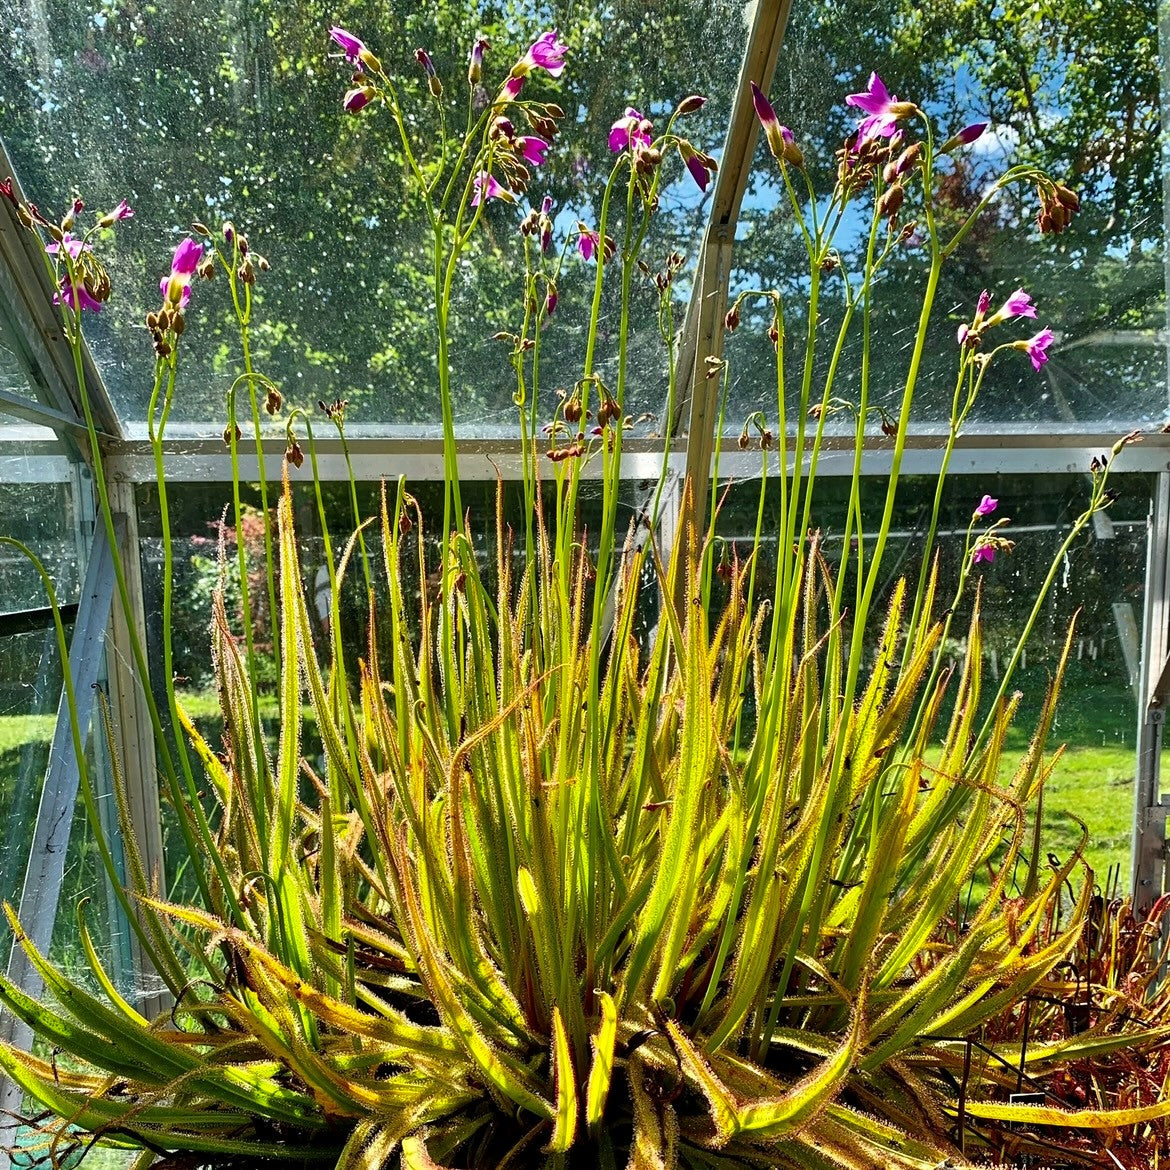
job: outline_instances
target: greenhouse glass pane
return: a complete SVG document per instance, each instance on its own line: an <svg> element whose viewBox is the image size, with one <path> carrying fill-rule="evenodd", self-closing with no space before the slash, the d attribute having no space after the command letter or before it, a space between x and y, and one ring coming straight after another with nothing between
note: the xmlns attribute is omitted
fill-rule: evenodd
<svg viewBox="0 0 1170 1170"><path fill-rule="evenodd" d="M55 632L50 624L0 636L0 899L17 902L22 881L62 687L62 667ZM21 540L38 556L52 580L60 605L78 601L80 567L74 526L72 491L60 483L0 483L0 512L3 534ZM18 550L4 545L0 549L0 614L48 606L48 598L36 569ZM0 951L0 963L6 955L7 939Z"/></svg>
<svg viewBox="0 0 1170 1170"><path fill-rule="evenodd" d="M989 476L952 476L944 486L938 531L940 616L954 601L973 507L986 492L999 502L991 521L1007 516L1011 523L999 532L1016 542L1013 551L975 569L957 603L943 656L956 662L967 646L976 579L981 579L983 628L983 710L999 689L1044 579L1055 561L1057 572L1005 694L1021 691L1021 706L1007 739L1007 762L1018 761L1030 738L1072 619L1077 621L1062 697L1048 744L1049 758L1062 743L1066 749L1045 793L1045 847L1065 859L1080 840L1080 828L1070 813L1086 822L1091 833L1086 859L1103 887L1112 867L1119 867L1120 888L1128 888L1136 761L1137 700L1135 690L1145 586L1147 526L1152 480L1143 474L1112 477L1118 500L1085 529L1063 558L1057 556L1070 527L1087 505L1091 483L1088 475ZM912 592L917 582L937 481L927 476L902 479L869 622L876 645L893 586L904 576ZM844 477L817 481L810 523L821 535L830 573L840 564L850 481ZM743 556L751 549L759 502L759 480L733 485L717 521L720 536ZM872 552L886 494L886 480L868 476L862 483L863 547ZM774 585L774 541L765 536L756 584L756 601L770 599ZM765 534L776 531L779 484L771 479L765 489ZM854 596L857 535L853 535L845 598ZM725 600L726 586L720 582L712 599L717 608Z"/></svg>
<svg viewBox="0 0 1170 1170"><path fill-rule="evenodd" d="M1022 424L1039 431L1162 424L1167 416L1164 200L1156 5L1142 4L1071 5L1050 0L1028 5L863 4L856 0L803 0L794 5L771 95L781 121L792 126L818 193L826 197L836 172L835 152L858 121L843 97L865 88L870 69L878 72L893 93L924 106L944 135L976 121L990 124L980 139L950 156L938 191L939 223L953 232L998 174L1017 163L1039 164L1078 193L1082 207L1063 234L1039 234L1037 189L1030 183L1004 190L943 269L914 406L914 417L923 424L945 422L951 414L957 326L970 321L981 290L988 289L995 307L1020 286L1035 298L1039 318L1006 324L993 339L1026 338L1047 325L1056 334L1047 365L1036 372L1022 353L1002 353L991 368L971 419L974 425ZM732 292L754 287L777 288L787 294L788 388L799 386L806 326L807 260L776 165L761 147L738 229ZM913 242L894 251L875 296L870 402L897 414L928 267L926 249ZM729 417L737 428L752 410L777 413L774 365L765 332L769 319L754 313L727 343L733 370ZM837 274L825 278L814 392L818 399L843 304L843 283ZM845 218L837 239L845 266L854 273L869 229L869 195ZM848 401L858 397L859 348L848 346L834 390ZM918 213L912 188L903 220ZM920 124L906 123L907 141L920 134Z"/></svg>
<svg viewBox="0 0 1170 1170"><path fill-rule="evenodd" d="M57 208L76 186L92 208L106 208L126 196L137 211L101 244L115 289L109 310L87 320L87 335L119 411L130 420L144 418L154 362L142 318L156 304L159 277L192 219L217 227L229 216L272 263L258 284L250 342L255 365L280 383L290 406L349 399L352 425L389 424L435 431L440 421L431 330L430 247L388 114L372 109L355 119L340 108L350 71L325 34L332 17L318 6L268 2L239 6L212 0L166 0L149 6L80 8L55 0L41 6L0 0L0 27L7 32L0 82L0 125L30 199ZM490 335L519 326L523 313L523 242L516 229L528 203L553 196L557 237L574 239L577 220L595 224L611 157L606 144L611 122L632 102L663 127L663 115L691 91L711 99L685 126L697 145L719 154L753 5L737 0L614 3L603 6L452 0L425 6L399 0L389 5L353 4L338 18L375 48L400 88L408 118L433 154L440 127L412 50L427 46L444 84L448 128L463 124L468 102L466 53L477 32L489 35L487 79L497 86L535 33L555 24L571 48L563 77L530 79L524 95L558 102L567 114L553 149L517 208L493 203L454 280L452 370L457 422L476 433L516 426L510 350ZM226 391L241 367L239 339L222 275L212 286L198 285L189 316L173 419L216 434L224 425ZM676 248L686 260L674 290L679 322L709 204L674 156L643 253L655 271ZM560 306L545 335L542 382L551 414L554 390L579 378L594 269L569 249L559 290ZM652 283L639 274L634 292L637 327L631 339L627 405L636 412L660 410L665 360ZM611 286L601 300L597 367L608 382L616 374L617 294ZM624 190L616 200L610 233L622 237Z"/></svg>

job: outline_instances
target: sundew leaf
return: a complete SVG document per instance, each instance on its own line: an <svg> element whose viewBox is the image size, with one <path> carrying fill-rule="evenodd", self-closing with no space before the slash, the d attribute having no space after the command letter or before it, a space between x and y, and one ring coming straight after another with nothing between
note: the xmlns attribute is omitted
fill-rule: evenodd
<svg viewBox="0 0 1170 1170"><path fill-rule="evenodd" d="M596 1134L601 1124L612 1081L618 1017L616 1004L609 994L602 992L598 996L600 1019L597 1030L591 1037L593 1057L586 1093L586 1121L590 1132Z"/></svg>
<svg viewBox="0 0 1170 1170"><path fill-rule="evenodd" d="M572 1057L568 1038L559 1008L554 1007L552 1016L553 1032L552 1061L556 1091L556 1111L553 1120L553 1134L548 1149L554 1153L565 1153L572 1145L577 1131L578 1115L578 1097Z"/></svg>

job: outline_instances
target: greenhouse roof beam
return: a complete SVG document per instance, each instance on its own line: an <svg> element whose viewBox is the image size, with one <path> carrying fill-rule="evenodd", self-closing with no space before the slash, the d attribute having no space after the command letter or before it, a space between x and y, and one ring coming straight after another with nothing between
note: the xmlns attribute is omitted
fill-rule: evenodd
<svg viewBox="0 0 1170 1170"><path fill-rule="evenodd" d="M72 354L52 300L54 289L28 230L22 224L11 201L0 198L0 300L27 351L25 357L31 376L49 407L79 424L84 415ZM119 418L87 345L83 349L83 372L96 427L100 435L117 438L123 434ZM24 197L5 146L0 139L0 181L11 177L18 199Z"/></svg>
<svg viewBox="0 0 1170 1170"><path fill-rule="evenodd" d="M708 360L720 358L736 223L750 174L759 127L754 110L749 82L754 81L766 92L770 87L793 0L759 0L749 35L731 113L727 135L713 193L711 213L699 257L697 277L687 313L680 352L678 395L674 421L676 426L687 418L687 475L696 483L706 480L713 452L721 378L709 376ZM696 491L695 516L697 527L703 527L706 504L705 493Z"/></svg>

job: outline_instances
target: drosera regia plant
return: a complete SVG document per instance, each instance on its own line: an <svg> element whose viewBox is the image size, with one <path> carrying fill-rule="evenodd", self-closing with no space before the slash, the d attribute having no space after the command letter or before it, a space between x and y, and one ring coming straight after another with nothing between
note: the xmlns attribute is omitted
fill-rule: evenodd
<svg viewBox="0 0 1170 1170"><path fill-rule="evenodd" d="M1034 167L1012 167L949 235L934 214L939 169L984 131L975 124L941 141L918 105L892 97L878 77L847 99L864 117L839 152L832 191L818 198L800 145L756 85L751 94L808 256L806 337L789 339L779 292L745 291L727 311L728 330L760 303L776 353L776 416L749 418L740 445L763 448L756 543L745 558L695 523L694 494L720 484L687 484L671 550L655 539L667 464L641 531L617 527L633 286L648 274L657 290L672 400L678 359L671 290L683 262L673 254L656 273L641 252L671 166L705 188L718 164L678 130L704 99L687 97L659 128L632 106L613 113L609 174L596 215L557 246L553 205L536 187L563 113L540 89L568 68L569 46L546 31L492 88L485 40L470 49L466 132L447 137L447 85L423 48L414 55L443 134L416 142L396 82L361 38L336 26L329 35L353 73L341 101L355 117L390 116L432 237L437 365L446 476L437 552L406 482L383 484L379 514L365 517L352 490L353 535L334 543L316 471L314 420L323 414L345 443L345 402L295 405L251 360L252 287L269 266L232 222L179 243L148 322L157 361L149 415L164 543L163 679L171 679L171 537L161 447L188 345L185 310L200 281L221 274L240 328L240 374L225 390L225 441L233 454L235 531L242 531L238 449L259 441L263 414L286 419L285 482L265 531L263 562L281 721L274 740L259 718L259 655L246 596L234 630L220 589L211 614L211 654L224 713L223 743L206 742L168 683L163 711L150 702L158 765L198 889L193 904L174 903L144 869L119 781L119 814L130 888L117 890L143 953L172 993L173 1010L148 1020L118 993L78 917L97 992L64 977L9 922L46 986L39 1000L0 978L0 1000L70 1062L0 1047L0 1064L36 1104L29 1121L53 1164L91 1142L142 1151L136 1166L312 1164L365 1167L906 1168L967 1165L1009 1152L1100 1166L1110 1134L1157 1132L1170 1110L1154 1077L1168 1033L1150 929L1113 964L1096 942L1125 912L1104 912L1078 854L1046 863L1037 805L1057 758L1045 754L1071 631L1027 753L1009 770L1002 749L1020 700L1010 689L1020 654L1067 550L1112 498L1107 479L1134 432L1093 465L1087 502L1058 553L993 696L984 694L979 575L1012 546L996 498L974 499L954 595L941 599L935 543L948 460L994 361L1046 362L1054 334L1019 335L1039 311L1028 291L982 295L956 336L952 419L918 580L878 595L914 398L941 271L996 193L1012 183L1037 188L1040 231L1063 231L1077 205L1073 193ZM493 555L478 557L460 495L449 362L448 308L468 243L487 215L516 213L526 290L509 343L523 453L523 533L497 507ZM897 414L870 399L871 316L884 264L912 242L922 245L925 287ZM76 237L80 203L58 224L19 199L3 190L42 245L83 390L82 317L110 297L97 228ZM856 445L841 564L830 566L809 520L827 419L851 419ZM543 384L541 339L556 323L559 275L566 263L593 266L591 313L576 383L555 397ZM318 503L332 603L324 635L310 615L293 524L292 478L306 479ZM860 527L861 456L874 417L892 442L885 506L875 531ZM344 577L360 573L371 614L363 654L346 650L338 602ZM1021 1055L1017 1022L1033 998L1076 994L1075 1028L1045 1008L1044 1042ZM1083 1067L1110 1060L1125 1090L1085 1111ZM952 667L940 652L962 599L974 610L964 657ZM818 306L835 296L843 309L827 366L817 362ZM848 261L834 242L845 218L860 215L870 224L860 259ZM582 476L600 463L600 525L582 532ZM854 400L838 395L838 370L852 331L862 337ZM1044 1087L1045 1105L1012 1103L1014 1058ZM112 881L118 877L79 747L82 788ZM620 290L617 333L598 330L606 282ZM303 757L303 703L312 706L323 760ZM639 597L650 590L659 616L653 637L638 636ZM763 492L779 493L777 540L765 546ZM88 406L103 524L114 523ZM762 548L776 548L770 597L757 578ZM785 353L795 353L799 387L785 386ZM240 589L256 568L239 541ZM708 368L726 395L728 365Z"/></svg>

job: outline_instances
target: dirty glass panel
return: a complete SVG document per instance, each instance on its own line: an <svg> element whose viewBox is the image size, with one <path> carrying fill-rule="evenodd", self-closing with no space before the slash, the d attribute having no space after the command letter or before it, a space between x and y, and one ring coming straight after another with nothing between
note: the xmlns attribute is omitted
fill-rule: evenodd
<svg viewBox="0 0 1170 1170"><path fill-rule="evenodd" d="M1037 189L1029 182L1002 192L943 270L912 412L921 424L942 424L951 416L956 328L970 321L981 290L988 289L995 308L1021 286L1034 297L1039 315L997 329L994 341L1028 337L1048 326L1056 334L1047 365L1037 372L1021 352L997 357L971 418L972 426L1019 425L1037 432L1160 425L1167 417L1163 175L1156 5L1151 2L1089 6L1057 2L998 6L938 2L873 6L850 0L809 0L794 6L771 95L781 121L792 126L818 193L826 196L836 171L835 153L857 122L844 95L865 88L870 71L876 69L892 93L923 106L944 135L972 123L989 124L980 139L951 155L940 178L936 203L940 228L948 239L999 174L1018 162L1040 165L1077 192L1082 205L1063 234L1039 234ZM808 264L775 163L761 146L738 230L732 292L760 286L786 293L789 394L794 397L803 369ZM896 248L879 282L874 301L871 403L897 414L928 267L921 224L908 243ZM752 312L727 347L733 365L729 415L735 428L754 409L777 415L767 312ZM819 399L845 296L839 272L824 279L813 397ZM844 221L836 239L844 266L855 273L869 231L869 196ZM858 398L859 349L847 347L835 391L850 402ZM899 224L920 219L919 199L911 185ZM921 136L920 124L906 123L907 143Z"/></svg>
<svg viewBox="0 0 1170 1170"><path fill-rule="evenodd" d="M93 208L129 199L137 214L102 243L116 291L110 310L86 321L90 344L122 414L142 419L151 387L152 351L142 323L174 246L196 218L215 228L230 216L273 267L259 280L250 343L255 365L281 383L290 406L350 399L352 424L381 422L433 430L440 424L431 333L431 257L390 118L383 112L351 117L340 108L350 71L325 35L333 14L306 3L223 4L216 0L89 8L0 0L5 52L0 67L0 125L30 199L58 208L76 187ZM339 19L378 51L400 88L412 127L432 153L442 132L413 49L428 47L445 88L446 128L462 127L468 106L467 50L479 32L491 39L486 77L497 86L536 33L555 24L571 48L563 77L530 81L524 95L556 101L567 112L560 135L518 208L493 203L454 285L452 362L458 422L475 431L515 427L510 352L490 335L517 327L523 314L523 244L516 230L526 205L552 195L558 243L574 238L578 219L594 225L611 157L606 142L611 123L632 103L656 121L691 91L711 99L685 126L698 145L719 154L753 5L737 0L690 0L668 4L621 0L602 9L571 4L449 2L350 6ZM223 280L198 289L191 311L173 419L222 430L226 389L242 367L239 340ZM672 249L685 257L674 295L683 304L709 203L671 154L668 182L644 249L648 265L659 270ZM594 270L570 245L560 284L560 309L546 333L545 377L551 413L553 390L579 378ZM651 283L638 276L628 404L637 412L659 410L664 393L664 358ZM608 290L601 304L600 370L608 380L616 344L616 294ZM623 239L624 191L617 197L610 232ZM476 114L488 96L475 94Z"/></svg>
<svg viewBox="0 0 1170 1170"><path fill-rule="evenodd" d="M1141 475L1115 476L1116 504L1094 519L1063 557L1057 556L1071 526L1089 500L1088 475L988 476L954 476L944 488L939 527L939 615L953 604L956 612L941 652L946 663L958 662L967 648L976 585L981 589L983 624L983 708L999 693L1021 692L1020 709L1008 736L1008 762L1018 760L1028 743L1071 624L1076 619L1070 662L1049 745L1050 756L1063 743L1066 749L1047 789L1044 814L1047 848L1065 858L1080 840L1079 816L1091 831L1086 859L1102 887L1111 879L1127 889L1135 778L1136 692L1151 480ZM932 477L903 478L872 612L875 641L880 631L890 593L898 578L905 577L912 592L917 583L936 483ZM973 534L1005 516L1012 522L998 533L1014 541L1015 549L973 569L965 592L954 601L973 511L985 493L998 500L998 508ZM831 572L840 564L849 480L821 479L816 486L811 517ZM750 551L759 502L759 480L733 485L717 523L720 536L743 555ZM863 541L871 551L886 495L886 480L867 476L862 485ZM1043 581L1055 562L1056 572L1052 588L1036 614L1032 634L1013 670L1010 663ZM765 535L757 579L757 599L770 599L774 585L774 544ZM776 529L777 481L766 484L764 533ZM845 598L853 596L855 556L847 572ZM720 605L727 586L718 582L713 604Z"/></svg>

